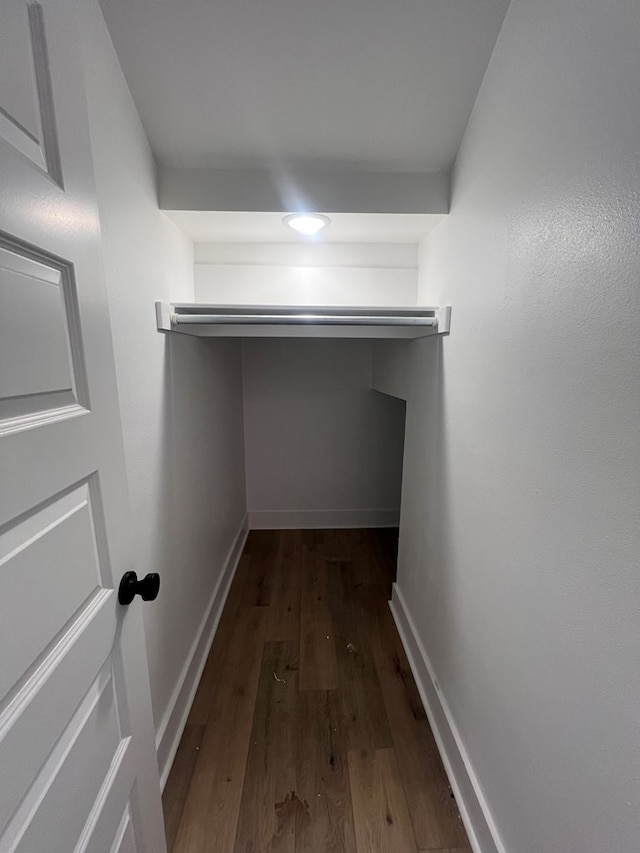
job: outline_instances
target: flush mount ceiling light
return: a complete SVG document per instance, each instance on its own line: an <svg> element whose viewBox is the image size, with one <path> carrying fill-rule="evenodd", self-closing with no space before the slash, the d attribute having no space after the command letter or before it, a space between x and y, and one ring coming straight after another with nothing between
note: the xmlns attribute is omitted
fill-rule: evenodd
<svg viewBox="0 0 640 853"><path fill-rule="evenodd" d="M330 223L329 217L321 214L306 214L294 213L286 215L283 219L283 223L305 236L314 236Z"/></svg>

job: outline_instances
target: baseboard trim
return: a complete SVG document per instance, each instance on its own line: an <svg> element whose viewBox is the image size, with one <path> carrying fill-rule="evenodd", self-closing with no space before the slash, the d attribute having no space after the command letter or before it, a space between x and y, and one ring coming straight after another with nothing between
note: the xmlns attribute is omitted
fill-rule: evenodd
<svg viewBox="0 0 640 853"><path fill-rule="evenodd" d="M478 781L446 702L440 691L432 666L416 631L414 623L398 586L394 584L390 607L434 735L474 853L507 853L501 840Z"/></svg>
<svg viewBox="0 0 640 853"><path fill-rule="evenodd" d="M400 511L395 509L364 509L362 510L329 510L253 511L249 512L249 528L253 530L276 529L312 529L395 527L399 525Z"/></svg>
<svg viewBox="0 0 640 853"><path fill-rule="evenodd" d="M239 530L229 551L223 569L195 638L166 712L160 725L156 738L156 750L162 790L164 790L186 723L204 667L217 629L220 618L249 530L248 519L245 515Z"/></svg>

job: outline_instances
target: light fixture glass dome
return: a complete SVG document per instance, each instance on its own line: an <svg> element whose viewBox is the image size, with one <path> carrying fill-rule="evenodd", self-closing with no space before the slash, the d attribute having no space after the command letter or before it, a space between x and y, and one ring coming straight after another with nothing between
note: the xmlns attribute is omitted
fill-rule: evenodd
<svg viewBox="0 0 640 853"><path fill-rule="evenodd" d="M296 231L306 236L314 236L330 223L330 218L322 214L298 213L292 213L283 218L284 223Z"/></svg>

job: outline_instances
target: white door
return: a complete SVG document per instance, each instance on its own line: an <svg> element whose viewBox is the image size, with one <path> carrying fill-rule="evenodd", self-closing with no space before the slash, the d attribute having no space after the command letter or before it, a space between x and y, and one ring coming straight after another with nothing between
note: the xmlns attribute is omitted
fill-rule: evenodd
<svg viewBox="0 0 640 853"><path fill-rule="evenodd" d="M165 846L139 597L128 608L118 604L116 591L122 574L131 567L125 475L111 339L100 254L100 240L74 0L0 0L0 850L27 853L109 853L137 851L163 853Z"/></svg>

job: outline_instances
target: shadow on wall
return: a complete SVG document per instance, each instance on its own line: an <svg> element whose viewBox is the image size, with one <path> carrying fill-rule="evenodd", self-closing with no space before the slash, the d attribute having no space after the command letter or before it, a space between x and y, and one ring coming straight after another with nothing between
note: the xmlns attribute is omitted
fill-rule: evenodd
<svg viewBox="0 0 640 853"><path fill-rule="evenodd" d="M452 644L456 632L450 629L456 617L452 606L454 578L438 569L446 563L444 550L453 546L451 540L450 504L448 492L448 454L445 406L445 356L442 338L426 338L400 346L406 347L404 369L408 374L407 409L400 531L398 584L415 621L419 623L419 613L430 613L430 637L439 647L438 660L443 653L448 658L456 654Z"/></svg>
<svg viewBox="0 0 640 853"><path fill-rule="evenodd" d="M257 522L270 526L375 526L380 523L396 523L400 500L404 423L404 405L372 391L372 343L366 340L266 339L243 341L245 428L247 460L248 503L253 525Z"/></svg>
<svg viewBox="0 0 640 853"><path fill-rule="evenodd" d="M162 407L157 413L160 422L147 425L154 432L160 459L148 461L156 482L145 492L151 505L139 508L149 523L147 553L153 554L153 565L138 567L138 572L159 571L161 575L161 593L152 608L145 609L145 627L153 685L156 689L154 708L156 730L162 731L165 714L172 709L167 703L177 685L229 552L246 514L240 348L236 341L202 342L178 335L168 335L164 338Z"/></svg>

